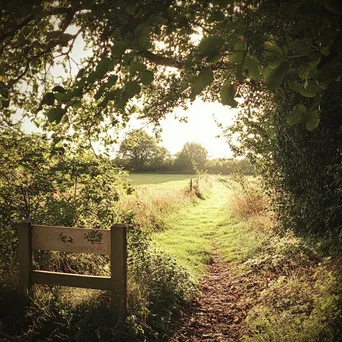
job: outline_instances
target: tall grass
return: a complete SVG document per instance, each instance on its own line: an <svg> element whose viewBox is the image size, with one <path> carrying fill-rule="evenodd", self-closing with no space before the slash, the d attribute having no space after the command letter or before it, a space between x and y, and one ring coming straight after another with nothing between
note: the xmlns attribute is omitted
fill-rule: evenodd
<svg viewBox="0 0 342 342"><path fill-rule="evenodd" d="M192 187L190 190L190 183L182 189L174 188L161 188L153 186L137 186L134 194L126 196L119 204L124 222L131 224L137 224L145 230L150 231L159 231L165 228L166 216L188 205L195 204L198 198L203 199L207 195L210 190L211 184L211 179L207 176L199 176L194 178Z"/></svg>

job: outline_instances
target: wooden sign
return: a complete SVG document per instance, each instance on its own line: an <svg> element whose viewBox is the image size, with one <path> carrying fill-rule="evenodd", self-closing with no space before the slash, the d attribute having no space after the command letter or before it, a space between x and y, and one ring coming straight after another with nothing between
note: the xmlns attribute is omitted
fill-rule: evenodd
<svg viewBox="0 0 342 342"><path fill-rule="evenodd" d="M19 271L19 290L24 296L29 293L32 283L56 285L89 288L104 290L110 290L112 293L112 306L114 317L118 319L126 318L127 296L127 248L126 227L122 224L113 225L110 230L65 227L51 226L31 225L29 221L17 225L19 242L18 247ZM43 250L84 253L105 254L110 255L111 271L110 277L102 277L96 276L33 270L32 263L32 250Z"/></svg>
<svg viewBox="0 0 342 342"><path fill-rule="evenodd" d="M102 229L73 228L53 226L46 226L32 225L32 249L37 250L44 250L68 252L102 254L111 255L110 240L110 231Z"/></svg>

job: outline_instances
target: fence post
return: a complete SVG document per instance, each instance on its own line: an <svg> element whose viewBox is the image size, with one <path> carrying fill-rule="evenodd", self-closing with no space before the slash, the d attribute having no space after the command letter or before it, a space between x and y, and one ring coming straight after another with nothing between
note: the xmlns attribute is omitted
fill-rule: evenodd
<svg viewBox="0 0 342 342"><path fill-rule="evenodd" d="M191 193L193 189L193 182L191 177L190 179L190 184L189 186Z"/></svg>
<svg viewBox="0 0 342 342"><path fill-rule="evenodd" d="M18 251L19 273L19 292L23 295L27 295L30 290L31 286L32 268L32 227L30 221L25 221L17 225L18 235Z"/></svg>
<svg viewBox="0 0 342 342"><path fill-rule="evenodd" d="M113 315L115 319L125 319L127 312L126 313L127 307L127 250L126 227L123 225L115 225L111 227L111 273L112 307Z"/></svg>

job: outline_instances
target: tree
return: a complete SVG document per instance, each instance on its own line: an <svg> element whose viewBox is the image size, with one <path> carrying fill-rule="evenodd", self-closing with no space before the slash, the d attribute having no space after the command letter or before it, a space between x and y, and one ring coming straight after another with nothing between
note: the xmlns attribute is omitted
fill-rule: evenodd
<svg viewBox="0 0 342 342"><path fill-rule="evenodd" d="M158 146L156 139L150 136L143 130L133 130L127 134L126 138L121 143L117 162L131 171L157 171L163 169L165 163L170 155L166 148Z"/></svg>
<svg viewBox="0 0 342 342"><path fill-rule="evenodd" d="M340 226L338 207L333 204L334 197L341 193L341 179L336 174L340 168L340 129L342 122L337 113L341 111L342 51L340 42L342 38L342 6L340 0L300 0L296 1L250 0L241 1L223 0L194 1L190 0L140 0L133 3L121 0L48 1L16 0L2 3L0 22L0 84L1 106L0 125L11 126L16 109L23 108L23 113L47 131L53 129L63 138L69 132L95 139L113 127L123 127L133 112L156 124L177 105L185 107L199 95L206 100L220 100L225 106L238 107L237 96L243 97L243 113L234 132L240 135L242 148L248 146L251 161L263 158L269 163L262 165L274 191L278 185L291 200L283 204L289 207L286 216L299 227L313 211L321 218L321 227L334 226L336 232ZM76 39L81 34L93 54L79 63L74 63L70 54ZM310 156L314 145L326 159L323 164L309 162L304 156ZM60 63L67 71L65 77L53 79L49 73L50 68ZM315 195L323 188L326 195L320 202L321 214L315 208ZM309 204L304 194L315 187ZM309 166L298 175L296 162L298 166ZM201 34L199 43L192 37L197 31ZM298 182L296 175L313 181ZM71 72L73 67L78 69L77 76ZM295 158L289 156L289 151L295 151ZM270 166L274 164L275 172L271 172Z"/></svg>
<svg viewBox="0 0 342 342"><path fill-rule="evenodd" d="M193 142L185 143L182 149L176 156L174 164L177 171L182 172L188 172L192 173L200 170L204 170L207 161L208 153L205 148L201 145L197 143Z"/></svg>
<svg viewBox="0 0 342 342"><path fill-rule="evenodd" d="M137 111L136 104L140 106L139 112L145 117L156 123L168 112L178 105L185 106L199 95L211 100L220 98L222 104L237 107L236 96L255 84L263 83L268 91L291 91L298 94L297 104L289 117L291 123L302 123L311 131L318 125L320 104L329 86L339 87L341 71L341 5L339 0L303 0L292 3L287 1L255 0L240 1L222 0L201 1L143 0L133 2L104 0L99 3L93 0L76 1L66 0L55 2L47 1L16 0L3 3L0 19L1 121L4 125L10 124L15 108L25 108L25 113L47 129L59 124L66 131L72 126L76 132L87 131L96 136L109 125L115 127L128 120L129 115ZM76 40L81 35L94 54L80 63L74 63L71 52ZM49 68L58 64L65 68L67 76L54 79L49 75ZM199 45L191 37L197 30L204 33ZM77 75L71 75L72 68L79 68ZM23 84L28 86L23 94ZM132 98L144 100L138 102Z"/></svg>

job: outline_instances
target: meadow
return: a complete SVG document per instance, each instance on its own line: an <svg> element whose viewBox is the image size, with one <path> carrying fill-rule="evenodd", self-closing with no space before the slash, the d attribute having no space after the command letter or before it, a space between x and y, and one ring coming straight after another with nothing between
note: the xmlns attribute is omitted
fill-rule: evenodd
<svg viewBox="0 0 342 342"><path fill-rule="evenodd" d="M153 186L157 185L159 189L160 188L182 189L189 185L190 179L196 178L196 175L192 174L167 174L145 173L130 173L129 177L133 184L137 186L141 185L146 186Z"/></svg>

